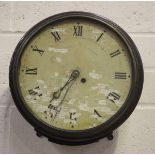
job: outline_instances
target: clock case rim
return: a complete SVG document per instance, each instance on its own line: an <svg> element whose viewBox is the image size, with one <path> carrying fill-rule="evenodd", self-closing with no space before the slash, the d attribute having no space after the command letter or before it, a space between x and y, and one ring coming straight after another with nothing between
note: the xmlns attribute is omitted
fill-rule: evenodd
<svg viewBox="0 0 155 155"><path fill-rule="evenodd" d="M51 141L59 144L70 145L79 145L91 143L97 141L101 138L105 137L110 134L124 122L131 114L135 108L141 95L143 84L144 77L142 61L140 55L136 46L132 40L126 32L119 26L110 20L104 17L88 12L75 11L73 12L66 12L58 14L48 17L32 27L22 38L17 45L12 56L9 69L9 82L11 94L16 105L18 109L23 116L35 129L39 135L43 135ZM18 68L21 56L24 48L34 35L39 32L44 28L48 26L53 23L58 22L65 19L73 19L75 18L80 18L84 19L89 20L103 24L112 30L115 31L126 45L129 51L129 54L131 58L132 64L131 62L132 68L132 82L130 90L127 98L123 105L117 113L104 123L96 127L90 129L82 130L69 130L59 129L55 127L52 127L40 121L31 113L25 105L21 95L20 96L18 81Z"/></svg>

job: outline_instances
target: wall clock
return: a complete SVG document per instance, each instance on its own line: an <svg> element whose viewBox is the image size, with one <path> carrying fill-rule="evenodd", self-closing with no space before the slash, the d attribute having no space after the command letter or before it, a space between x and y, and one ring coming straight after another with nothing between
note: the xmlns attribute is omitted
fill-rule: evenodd
<svg viewBox="0 0 155 155"><path fill-rule="evenodd" d="M45 136L51 141L56 143L68 145L76 145L92 143L104 137L113 138L112 132L122 124L127 119L134 109L137 104L141 94L143 83L143 68L140 56L134 43L124 30L110 20L91 13L81 12L67 12L52 16L40 22L29 30L20 41L17 46L12 57L9 76L10 80L10 89L15 103L20 112L29 123L33 126L36 131L38 136Z"/></svg>

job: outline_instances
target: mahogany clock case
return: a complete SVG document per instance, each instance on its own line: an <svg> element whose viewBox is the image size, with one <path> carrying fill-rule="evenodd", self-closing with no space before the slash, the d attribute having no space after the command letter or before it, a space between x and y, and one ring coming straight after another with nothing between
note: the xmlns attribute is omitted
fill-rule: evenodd
<svg viewBox="0 0 155 155"><path fill-rule="evenodd" d="M91 143L97 141L101 138L105 137L109 135L117 128L128 118L135 108L137 104L141 94L143 85L143 67L141 59L138 51L134 43L127 33L115 23L103 17L96 15L92 13L84 12L64 12L66 13L61 13L47 18L34 26L28 31L20 41L16 47L14 52L10 63L9 74L9 78L10 90L15 103L18 109L23 116L34 128L39 136L43 135L53 142L66 145L79 145ZM33 36L34 36L46 27L54 23L65 20L67 19L82 19L89 20L96 23L102 24L110 29L119 35L119 36L126 45L127 46L132 63L132 82L129 94L125 102L119 111L111 118L103 124L96 127L90 129L73 131L74 130L67 130L59 129L55 127L51 127L45 124L35 117L24 104L24 100L19 90L18 75L21 56L24 49Z"/></svg>

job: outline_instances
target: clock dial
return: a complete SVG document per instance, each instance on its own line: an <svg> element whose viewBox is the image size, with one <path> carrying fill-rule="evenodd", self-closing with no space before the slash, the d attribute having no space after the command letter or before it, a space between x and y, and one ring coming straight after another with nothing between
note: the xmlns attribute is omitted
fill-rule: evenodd
<svg viewBox="0 0 155 155"><path fill-rule="evenodd" d="M63 129L74 130L83 130L95 127L104 123L119 111L128 96L130 90L132 79L132 75L131 58L125 43L122 40L113 30L104 25L90 20L76 19L69 19L71 20L66 20L52 24L35 35L29 42L22 53L19 69L19 83L21 94L25 102L24 103L36 118L48 125Z"/></svg>

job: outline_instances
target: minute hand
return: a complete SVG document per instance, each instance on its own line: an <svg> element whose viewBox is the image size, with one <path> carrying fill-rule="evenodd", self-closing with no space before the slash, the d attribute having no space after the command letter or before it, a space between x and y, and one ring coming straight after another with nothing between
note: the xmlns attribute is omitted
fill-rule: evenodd
<svg viewBox="0 0 155 155"><path fill-rule="evenodd" d="M65 92L63 97L61 101L58 106L59 107L63 102L69 90L75 81L71 80L74 82L71 83L70 81L70 84L67 89L66 92Z"/></svg>
<svg viewBox="0 0 155 155"><path fill-rule="evenodd" d="M78 70L74 70L71 74L69 79L68 80L62 88L60 88L61 92L69 83L70 85L70 82L76 79L79 75L79 71Z"/></svg>

